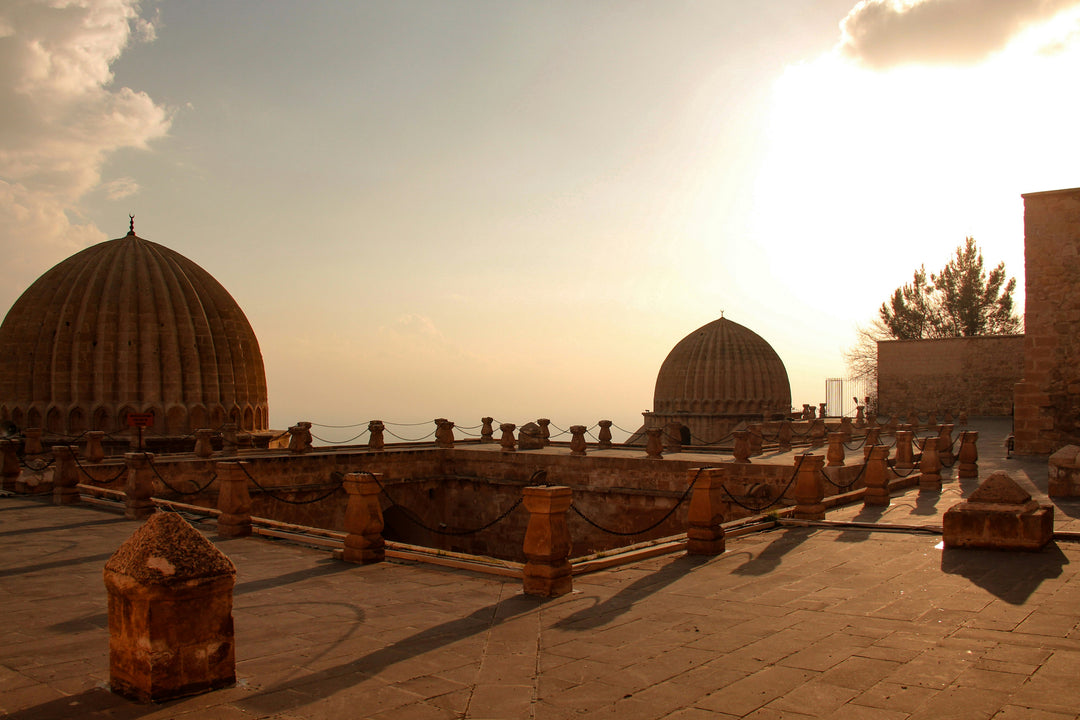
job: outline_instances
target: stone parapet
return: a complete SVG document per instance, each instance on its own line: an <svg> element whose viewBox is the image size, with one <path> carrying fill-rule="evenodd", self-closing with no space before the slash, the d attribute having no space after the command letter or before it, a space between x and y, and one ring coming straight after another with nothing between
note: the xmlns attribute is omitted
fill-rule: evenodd
<svg viewBox="0 0 1080 720"><path fill-rule="evenodd" d="M1051 498L1071 498L1080 497L1080 446L1070 444L1063 447L1049 457L1048 464L1048 493Z"/></svg>

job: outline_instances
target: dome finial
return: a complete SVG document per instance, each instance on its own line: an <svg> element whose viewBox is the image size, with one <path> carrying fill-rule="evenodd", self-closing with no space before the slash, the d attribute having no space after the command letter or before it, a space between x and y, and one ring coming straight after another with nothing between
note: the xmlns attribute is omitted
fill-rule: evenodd
<svg viewBox="0 0 1080 720"><path fill-rule="evenodd" d="M134 215L129 213L129 231L128 235L135 236L134 225Z"/></svg>

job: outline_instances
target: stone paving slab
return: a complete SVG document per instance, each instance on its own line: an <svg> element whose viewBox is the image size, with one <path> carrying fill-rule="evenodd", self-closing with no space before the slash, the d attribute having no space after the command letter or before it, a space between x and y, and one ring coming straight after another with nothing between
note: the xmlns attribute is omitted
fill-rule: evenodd
<svg viewBox="0 0 1080 720"><path fill-rule="evenodd" d="M215 541L238 567L235 604L238 686L162 705L134 704L108 692L108 637L102 567L113 550L138 526L113 513L89 507L56 507L34 498L0 497L0 715L17 720L60 718L276 718L621 718L1076 718L1080 702L1080 545L1060 541L1041 553L1000 553L976 550L943 551L939 536L818 528L790 528L734 539L723 556L701 560L675 555L578 577L572 595L545 601L525 596L512 580L416 564L347 565L321 551L260 538ZM916 509L905 493L895 505ZM830 512L859 514L858 507Z"/></svg>

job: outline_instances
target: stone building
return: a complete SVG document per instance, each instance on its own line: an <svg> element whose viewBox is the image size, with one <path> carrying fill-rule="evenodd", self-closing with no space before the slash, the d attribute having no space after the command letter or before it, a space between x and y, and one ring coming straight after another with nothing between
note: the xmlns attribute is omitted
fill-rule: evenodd
<svg viewBox="0 0 1080 720"><path fill-rule="evenodd" d="M133 221L127 236L92 246L59 263L34 282L13 305L0 327L0 419L19 428L42 427L49 433L76 435L86 430L123 431L128 413L153 413L152 435L184 436L201 427L218 427L230 420L243 430L258 431L268 428L268 402L264 365L256 336L240 307L220 283L194 262L167 248L136 236Z"/></svg>
<svg viewBox="0 0 1080 720"><path fill-rule="evenodd" d="M644 414L646 427L663 427L672 422L678 422L685 428L682 439L684 443L706 444L720 440L741 422L784 417L791 411L791 391L786 368L775 350L761 337L742 325L722 317L695 330L676 344L663 363L657 377L652 411Z"/></svg>
<svg viewBox="0 0 1080 720"><path fill-rule="evenodd" d="M1080 444L1080 292L1080 188L1023 194L1025 206L1025 329L1023 378L1015 387L1015 411L1014 420L1016 452L1027 454L1051 453L1067 444Z"/></svg>

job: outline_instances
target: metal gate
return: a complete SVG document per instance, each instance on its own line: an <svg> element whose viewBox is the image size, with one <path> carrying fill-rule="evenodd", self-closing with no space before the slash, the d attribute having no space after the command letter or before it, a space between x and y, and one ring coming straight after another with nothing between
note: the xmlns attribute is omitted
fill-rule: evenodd
<svg viewBox="0 0 1080 720"><path fill-rule="evenodd" d="M873 390L872 383L864 379L827 378L825 382L826 410L827 416L833 417L852 416L856 415L858 405L863 404L866 398L871 395Z"/></svg>

